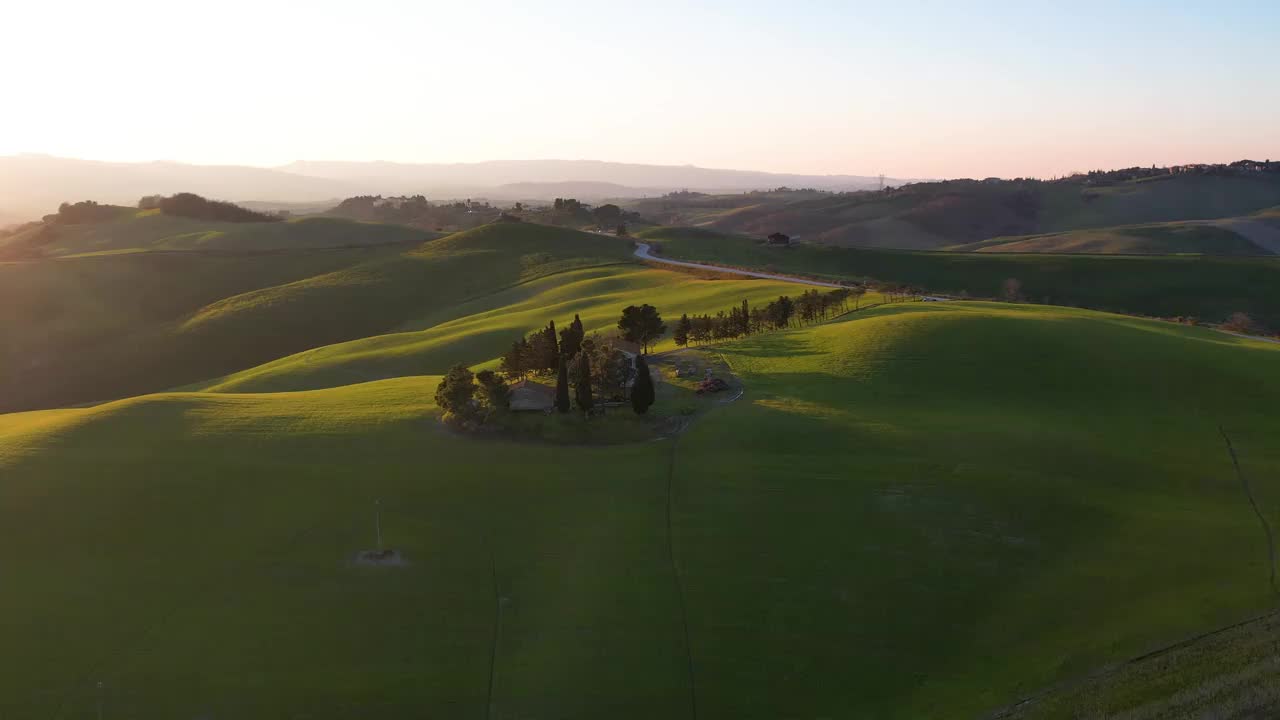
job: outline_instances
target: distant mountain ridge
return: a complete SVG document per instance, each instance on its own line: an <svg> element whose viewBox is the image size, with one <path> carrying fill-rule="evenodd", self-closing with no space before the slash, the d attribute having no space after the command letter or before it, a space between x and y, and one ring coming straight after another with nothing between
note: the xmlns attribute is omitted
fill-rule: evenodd
<svg viewBox="0 0 1280 720"><path fill-rule="evenodd" d="M796 174L698 167L690 165L674 166L611 162L591 160L553 160L512 160L446 164L435 163L417 164L382 162L327 162L299 161L277 168L288 173L348 182L394 184L405 183L419 187L437 185L458 187L495 188L510 184L574 182L609 183L629 188L660 192L683 189L721 192L770 189L785 186L841 191L877 188L881 182L879 176ZM885 184L897 185L916 180L893 178L885 178ZM413 188L395 188L393 192L410 192Z"/></svg>
<svg viewBox="0 0 1280 720"><path fill-rule="evenodd" d="M93 200L102 203L134 206L143 195L168 195L180 192L192 192L211 198L230 201L263 199L302 202L339 198L358 192L359 187L333 180L302 176L274 169L240 166L200 166L169 162L125 163L96 161L36 155L0 156L0 215L30 220L55 211L60 203Z"/></svg>
<svg viewBox="0 0 1280 720"><path fill-rule="evenodd" d="M300 161L276 168L160 162L130 163L86 160L29 154L0 157L0 222L6 223L34 219L56 210L61 202L87 200L132 206L143 195L189 192L231 202L312 203L365 194L398 195L423 194L434 200L474 197L500 201L545 200L566 195L592 201L613 197L645 197L683 189L711 192L732 192L788 186L835 190L878 188L879 177L848 175L810 175L579 160L537 160L442 164ZM903 184L905 179L885 179L886 184Z"/></svg>
<svg viewBox="0 0 1280 720"><path fill-rule="evenodd" d="M669 191L661 188L640 188L605 182L577 181L560 181L558 182L524 182L504 184L496 188L494 192L500 197L521 200L538 200L550 197L562 197L571 198L590 203L603 200L625 198L642 198L661 195Z"/></svg>

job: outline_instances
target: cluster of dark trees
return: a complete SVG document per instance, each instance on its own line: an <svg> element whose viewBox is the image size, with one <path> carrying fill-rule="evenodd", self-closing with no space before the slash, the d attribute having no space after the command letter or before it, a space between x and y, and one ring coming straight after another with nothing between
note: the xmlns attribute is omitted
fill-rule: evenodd
<svg viewBox="0 0 1280 720"><path fill-rule="evenodd" d="M1260 161L1245 159L1229 163L1205 163L1158 167L1154 165L1150 167L1135 167L1072 173L1059 182L1082 183L1089 186L1105 186L1140 179L1185 174L1220 176L1231 176L1250 175L1260 173L1280 173L1280 163L1267 160Z"/></svg>
<svg viewBox="0 0 1280 720"><path fill-rule="evenodd" d="M878 282L872 284L873 289L882 294L886 303L897 303L906 302L918 299L924 294L922 290L912 286Z"/></svg>
<svg viewBox="0 0 1280 720"><path fill-rule="evenodd" d="M359 220L401 224L437 230L468 229L498 219L503 211L485 201L474 201L470 199L441 203L431 203L424 195L384 197L380 195L362 195L347 198L327 213L331 215Z"/></svg>
<svg viewBox="0 0 1280 720"><path fill-rule="evenodd" d="M484 423L510 408L510 388L503 378L491 370L485 370L474 374L463 365L457 364L447 373L438 386L435 395L436 404L444 411L445 422L465 428L471 428Z"/></svg>
<svg viewBox="0 0 1280 720"><path fill-rule="evenodd" d="M47 223L68 224L83 224L107 221L118 217L120 211L117 207L109 205L101 205L94 201L89 200L73 203L64 202L60 205L57 213L44 216L43 220Z"/></svg>
<svg viewBox="0 0 1280 720"><path fill-rule="evenodd" d="M745 298L740 304L712 315L691 316L683 314L673 330L673 340L680 346L741 337L765 331L818 322L850 311L850 299L856 309L858 301L866 291L865 287L853 286L829 291L809 290L795 298L784 295L762 307L751 307Z"/></svg>
<svg viewBox="0 0 1280 720"><path fill-rule="evenodd" d="M516 341L501 359L501 369L509 378L520 379L530 375L556 371L560 361L561 353L561 345L553 320L548 326ZM563 330L566 345L572 345L575 334L574 323ZM575 314L575 323L581 328L580 322Z"/></svg>
<svg viewBox="0 0 1280 720"><path fill-rule="evenodd" d="M273 222L282 220L281 216L272 214L256 212L228 202L211 200L192 193L179 193L168 197L157 195L143 197L138 204L139 209L159 209L162 214L203 220L225 222Z"/></svg>
<svg viewBox="0 0 1280 720"><path fill-rule="evenodd" d="M591 225L601 229L613 230L620 235L626 235L626 223L640 220L640 213L624 210L616 204L608 203L593 207L574 198L555 198L550 208L530 209L517 204L516 210L539 216L538 220L549 224L578 226Z"/></svg>
<svg viewBox="0 0 1280 720"><path fill-rule="evenodd" d="M587 206L576 199L570 198L560 198L558 197L554 199L552 207L555 211L575 214L586 210Z"/></svg>
<svg viewBox="0 0 1280 720"><path fill-rule="evenodd" d="M509 379L520 379L533 375L546 375L554 372L557 377L557 410L568 413L571 407L570 390L578 408L585 413L591 413L598 402L622 401L626 399L628 387L640 367L640 361L634 366L629 357L610 341L596 336L587 337L580 319L576 314L574 320L557 334L553 320L546 327L516 341L501 359L501 370ZM652 402L651 397L637 412L644 412ZM633 407L637 401L633 388Z"/></svg>
<svg viewBox="0 0 1280 720"><path fill-rule="evenodd" d="M647 353L652 343L660 338L666 332L667 328L655 307L647 304L639 306L628 306L622 310L622 314L617 326L624 340L641 345L642 353Z"/></svg>

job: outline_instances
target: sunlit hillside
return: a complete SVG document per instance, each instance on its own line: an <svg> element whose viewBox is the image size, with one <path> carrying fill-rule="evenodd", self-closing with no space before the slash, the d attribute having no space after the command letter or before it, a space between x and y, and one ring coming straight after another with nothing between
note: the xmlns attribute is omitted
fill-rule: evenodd
<svg viewBox="0 0 1280 720"><path fill-rule="evenodd" d="M742 399L710 410L677 439L600 447L532 444L456 435L442 428L431 396L439 377L413 375L305 393L161 393L94 407L0 415L0 504L9 509L0 556L13 591L1 596L3 646L26 659L0 678L0 705L10 717L92 714L96 701L129 716L341 717L354 708L376 715L636 717L723 717L875 717L980 716L1054 683L1251 616L1271 605L1263 533L1236 479L1218 428L1227 430L1271 524L1278 522L1280 456L1273 442L1280 347L1192 328L1084 311L978 303L919 303L866 310L831 323L763 335L714 347L746 385ZM397 567L360 567L353 554L375 546L374 502L379 500L381 535L408 563ZM1168 692L1153 678L1132 685L1108 707L1121 710ZM1228 664L1200 670L1202 681L1241 666ZM283 365L271 384L297 387Z"/></svg>

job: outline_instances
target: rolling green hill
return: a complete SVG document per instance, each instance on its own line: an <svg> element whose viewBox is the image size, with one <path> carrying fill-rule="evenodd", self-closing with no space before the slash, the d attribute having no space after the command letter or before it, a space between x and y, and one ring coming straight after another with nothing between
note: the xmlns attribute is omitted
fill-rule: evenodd
<svg viewBox="0 0 1280 720"><path fill-rule="evenodd" d="M787 248L770 247L751 238L722 233L703 228L655 228L638 233L639 238L658 245L659 253L672 258L839 279L871 278L882 281L914 285L932 292L998 297L1007 278L1019 279L1024 297L1034 301L1161 317L1194 316L1205 322L1220 322L1234 312L1246 312L1269 328L1280 329L1280 258L1189 256L1117 256L912 252L800 245Z"/></svg>
<svg viewBox="0 0 1280 720"><path fill-rule="evenodd" d="M1228 221L1202 222L1198 221L1136 225L1025 236L1001 237L963 245L950 246L947 250L962 252L1144 254L1273 255L1267 247L1258 245L1231 229Z"/></svg>
<svg viewBox="0 0 1280 720"><path fill-rule="evenodd" d="M1100 186L1075 181L997 180L957 180L911 184L884 192L822 193L754 193L735 195L677 197L635 201L628 205L661 222L674 225L695 225L758 237L781 231L809 243L845 247L873 247L908 250L926 250L973 243L999 237L1033 235L1117 226L1237 217L1280 204L1280 177L1270 174L1239 176L1182 174L1152 177ZM1231 255L1233 244L1222 248Z"/></svg>
<svg viewBox="0 0 1280 720"><path fill-rule="evenodd" d="M1280 372L1280 348L1172 325L1073 310L974 303L887 307L816 329L769 335L725 346L723 355L751 388L750 400L697 427L679 442L673 485L677 547L691 617L716 619L691 633L697 666L701 699L727 716L973 717L1040 687L1252 615L1275 604L1267 584L1265 537L1235 479L1216 425L1230 429L1272 527L1280 518L1280 451L1266 438L1274 429L1268 379ZM1135 685L1124 703L1151 689ZM858 687L856 703L846 700L850 684Z"/></svg>
<svg viewBox="0 0 1280 720"><path fill-rule="evenodd" d="M1064 679L1271 608L1263 534L1233 474L1216 428L1228 428L1265 516L1280 523L1278 346L1175 325L1069 309L978 303L922 303L873 309L830 324L755 336L717 348L747 385L743 399L714 409L678 439L609 447L553 446L451 435L439 428L431 398L438 377L407 377L307 392L250 394L168 393L92 407L0 415L0 560L9 590L0 596L0 642L21 661L0 677L0 713L7 717L90 717L101 700L107 717L692 717L781 717L975 717ZM381 498L383 535L408 561L398 568L353 564L354 553L374 546L373 501ZM1139 677L1112 706L1118 712L1164 690ZM579 282L630 280L580 272Z"/></svg>
<svg viewBox="0 0 1280 720"><path fill-rule="evenodd" d="M0 275L15 278L12 284L0 281L10 314L0 316L0 331L8 344L0 388L0 410L48 407L108 399L174 387L244 369L306 349L387 332L425 314L520 283L575 268L625 261L630 257L630 243L616 238L528 224L495 224L410 247L383 245L369 248L253 254L137 253L0 264Z"/></svg>
<svg viewBox="0 0 1280 720"><path fill-rule="evenodd" d="M363 338L310 350L193 387L217 392L272 392L322 388L405 375L425 373L443 374L455 363L478 365L502 355L514 340L554 319L561 328L578 313L588 332L614 333L620 309L628 305L653 304L665 313L669 328L682 312L712 314L747 300L752 304L766 302L784 294L797 295L807 288L784 282L748 280L706 280L683 274L628 265L613 265L564 272L530 281L471 301L443 307L405 324L406 331ZM664 350L674 346L669 338L657 346Z"/></svg>
<svg viewBox="0 0 1280 720"><path fill-rule="evenodd" d="M261 252L367 246L401 243L418 243L435 238L438 234L402 226L359 222L337 218L302 218L285 222L217 222L163 214L158 211L117 207L115 220L74 224L46 223L0 239L0 255L8 259L29 259L33 257L63 257L92 254L151 251Z"/></svg>

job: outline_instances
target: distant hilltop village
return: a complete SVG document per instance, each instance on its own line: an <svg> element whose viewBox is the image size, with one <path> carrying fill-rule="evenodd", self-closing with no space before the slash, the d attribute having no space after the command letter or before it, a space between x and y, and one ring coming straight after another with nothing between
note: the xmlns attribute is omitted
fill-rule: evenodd
<svg viewBox="0 0 1280 720"><path fill-rule="evenodd" d="M1068 182L1082 182L1092 185L1102 185L1138 179L1175 175L1194 174L1220 176L1251 176L1265 173L1280 174L1280 161L1243 159L1228 164L1216 163L1187 164L1162 167L1153 166L1149 168L1137 167L1113 170L1097 170L1084 173L1076 172L1059 180Z"/></svg>

